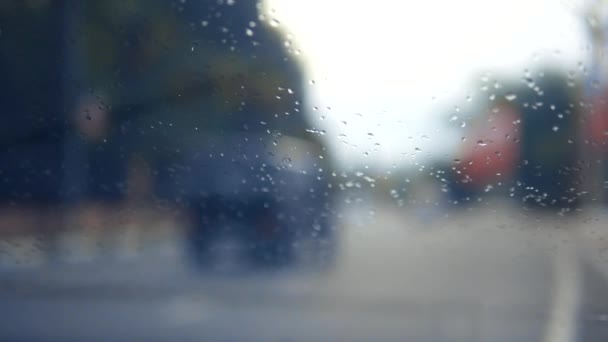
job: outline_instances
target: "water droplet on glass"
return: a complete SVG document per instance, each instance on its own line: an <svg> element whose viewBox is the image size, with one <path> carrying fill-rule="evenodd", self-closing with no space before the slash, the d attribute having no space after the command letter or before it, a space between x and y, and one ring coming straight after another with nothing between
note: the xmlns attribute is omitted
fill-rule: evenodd
<svg viewBox="0 0 608 342"><path fill-rule="evenodd" d="M505 95L505 99L509 100L507 101L512 101L516 99L517 97L517 95L513 93L508 93L510 94Z"/></svg>
<svg viewBox="0 0 608 342"><path fill-rule="evenodd" d="M320 135L325 135L326 133L326 131L325 130L313 129L306 129L307 132Z"/></svg>

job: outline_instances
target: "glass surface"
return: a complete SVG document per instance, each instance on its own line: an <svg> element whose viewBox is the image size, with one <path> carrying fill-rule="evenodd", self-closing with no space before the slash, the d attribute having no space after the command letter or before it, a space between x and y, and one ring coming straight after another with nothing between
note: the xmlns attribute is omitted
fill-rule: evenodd
<svg viewBox="0 0 608 342"><path fill-rule="evenodd" d="M0 340L341 341L607 341L608 333L608 2L600 0L463 0L459 1L223 0L0 0L0 313Z"/></svg>

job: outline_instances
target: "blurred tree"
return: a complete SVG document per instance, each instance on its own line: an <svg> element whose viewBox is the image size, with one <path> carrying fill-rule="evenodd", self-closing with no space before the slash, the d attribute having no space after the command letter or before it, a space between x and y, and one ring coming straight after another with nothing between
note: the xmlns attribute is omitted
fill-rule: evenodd
<svg viewBox="0 0 608 342"><path fill-rule="evenodd" d="M110 0L101 2L88 2L82 5L83 14L78 21L78 31L82 36L77 41L80 49L83 84L79 84L80 89L90 89L92 96L99 100L94 105L99 106L112 118L113 139L130 146L131 152L139 155L153 164L156 171L161 172L186 157L189 151L209 144L215 139L239 132L255 133L267 136L269 141L283 135L302 138L318 145L318 154L322 154L320 144L316 137L306 131L303 83L299 63L287 54L280 33L259 20L258 4L248 1L196 1L180 2L161 0L134 0L126 1Z"/></svg>
<svg viewBox="0 0 608 342"><path fill-rule="evenodd" d="M20 203L48 203L58 200L63 177L62 160L65 129L65 97L62 86L64 42L63 38L65 14L63 1L30 1L8 0L0 2L0 53L0 115L2 122L0 126L0 200L11 204Z"/></svg>

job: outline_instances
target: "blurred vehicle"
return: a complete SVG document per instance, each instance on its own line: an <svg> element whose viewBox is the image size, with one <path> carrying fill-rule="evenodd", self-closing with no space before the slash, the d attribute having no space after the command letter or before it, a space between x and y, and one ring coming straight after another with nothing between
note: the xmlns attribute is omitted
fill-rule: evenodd
<svg viewBox="0 0 608 342"><path fill-rule="evenodd" d="M262 134L237 133L223 136L201 148L185 153L187 159L173 165L176 169L167 186L166 197L182 200L193 215L194 223L189 233L196 261L202 264L222 262L222 258L240 256L257 264L286 265L299 259L322 264L331 260L333 245L333 234L331 223L328 181L319 178L318 165L319 147L307 140L284 136L277 140Z"/></svg>
<svg viewBox="0 0 608 342"><path fill-rule="evenodd" d="M486 192L513 197L525 207L555 209L561 212L567 212L576 209L580 201L580 161L578 157L580 138L578 110L575 105L576 90L566 76L557 71L548 70L535 73L523 78L519 84L505 82L490 96L491 100L481 107L487 112L474 118L467 128L467 133L451 168L449 187L450 195L455 203L472 201Z"/></svg>
<svg viewBox="0 0 608 342"><path fill-rule="evenodd" d="M4 182L0 187L0 193L24 196L29 200L77 205L99 203L106 207L135 200L154 205L170 205L191 218L186 239L198 264L213 263L228 236L240 243L239 251L257 264L287 264L295 260L295 249L306 249L316 259L331 255L333 232L330 210L333 194L326 176L330 167L322 144L308 127L302 77L296 57L287 54L281 34L259 18L257 4L253 2L184 1L144 0L91 2L9 2L1 5L3 16L13 21L3 27L3 51L12 53L3 57L2 66L10 76L4 80L3 111L10 129L2 133L3 145L11 148L1 154ZM31 33L18 29L18 22L45 15L56 24L50 29L33 25L27 29L43 30ZM40 92L25 96L20 84L30 85L30 78L52 74L38 80ZM33 96L43 96L39 111L28 110ZM25 58L16 60L13 51L23 51ZM45 44L31 44L39 35ZM40 73L34 74L30 67L40 67ZM52 143L39 137L52 137Z"/></svg>
<svg viewBox="0 0 608 342"><path fill-rule="evenodd" d="M519 157L519 135L520 113L518 108L505 99L492 103L483 115L476 117L469 126L466 138L461 145L454 161L450 175L451 179L449 183L453 200L457 202L467 202L484 193L495 192L505 193L504 189L511 186L516 170Z"/></svg>
<svg viewBox="0 0 608 342"><path fill-rule="evenodd" d="M602 86L601 90L596 94L591 94L588 98L590 104L585 114L585 123L584 132L588 138L589 143L586 150L587 158L591 164L589 168L589 178L590 184L589 189L592 193L593 198L597 199L604 204L608 202L608 169L607 165L608 159L608 103L606 100L606 87ZM591 168L592 164L596 168Z"/></svg>
<svg viewBox="0 0 608 342"><path fill-rule="evenodd" d="M516 195L523 203L525 207L550 209L563 213L574 211L581 203L581 190L580 135L580 110L578 106L576 85L567 76L556 71L547 70L535 73L525 80L526 84L517 95L522 114L521 144L519 168L517 178L519 182Z"/></svg>
<svg viewBox="0 0 608 342"><path fill-rule="evenodd" d="M608 204L608 104L606 100L608 95L607 74L608 68L603 50L606 45L607 32L608 4L604 1L594 1L589 3L586 16L595 20L589 20L586 26L589 41L592 49L590 53L590 69L584 80L583 94L585 98L586 105L583 121L583 132L588 139L586 139L584 149L587 167L586 174L588 189L592 199L604 204Z"/></svg>

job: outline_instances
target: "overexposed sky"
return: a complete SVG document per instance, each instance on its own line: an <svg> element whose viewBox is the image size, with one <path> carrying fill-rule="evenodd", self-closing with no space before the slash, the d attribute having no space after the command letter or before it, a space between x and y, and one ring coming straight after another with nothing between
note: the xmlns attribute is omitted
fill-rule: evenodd
<svg viewBox="0 0 608 342"><path fill-rule="evenodd" d="M467 95L476 96L475 91L464 86L482 72L511 73L516 77L523 77L523 70L550 62L575 71L579 62L587 63L589 53L580 9L583 1L505 0L378 0L372 1L340 0L266 0L264 13L278 21L278 25L292 36L294 49L299 49L305 62L309 84L310 104L319 108L313 112L313 122L328 133L324 136L343 165L367 165L381 169L394 165L410 166L444 156L454 148L454 132L447 129L445 108L462 105Z"/></svg>

